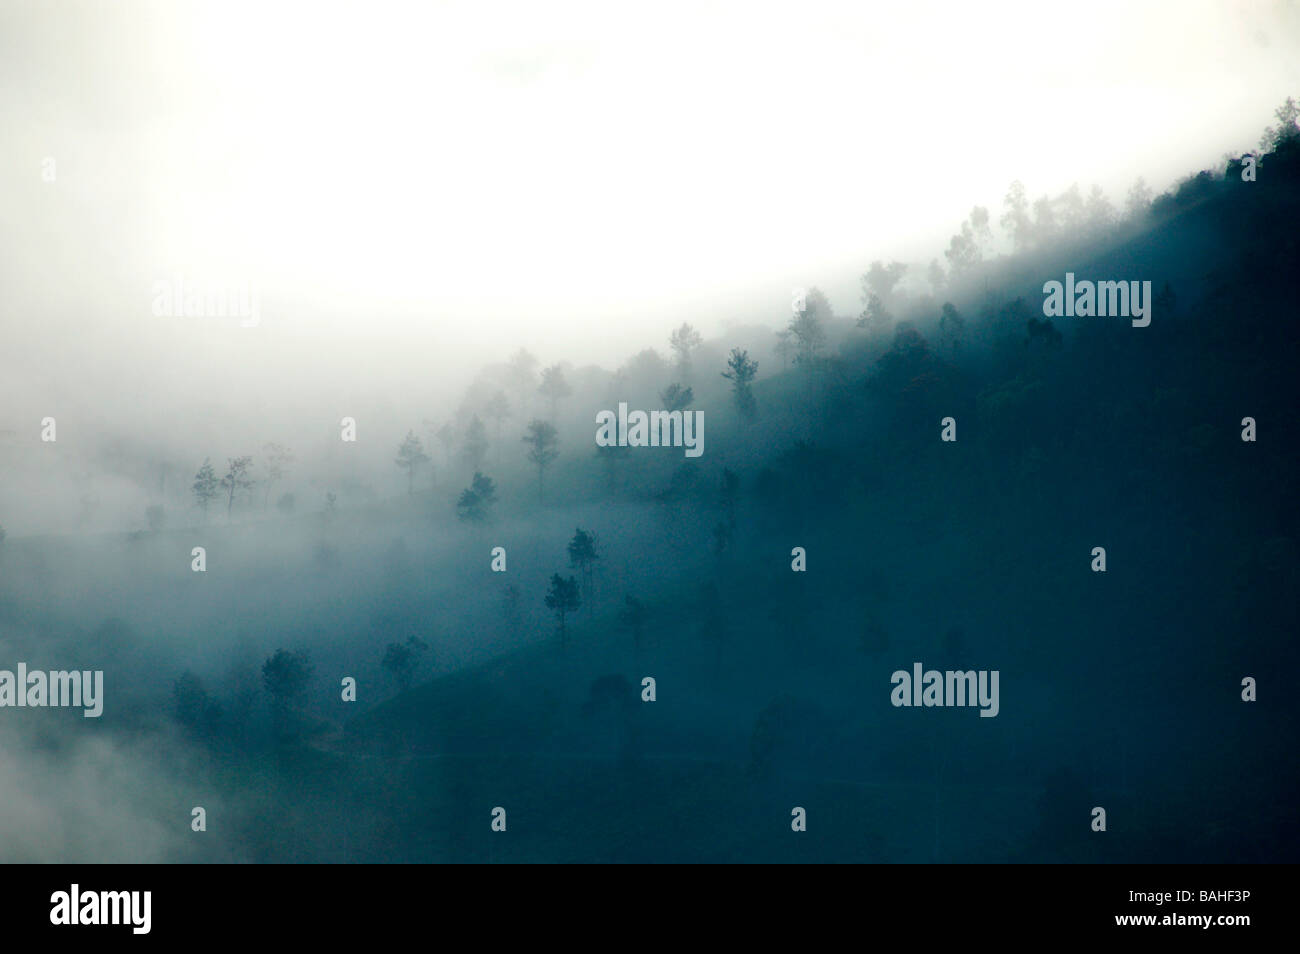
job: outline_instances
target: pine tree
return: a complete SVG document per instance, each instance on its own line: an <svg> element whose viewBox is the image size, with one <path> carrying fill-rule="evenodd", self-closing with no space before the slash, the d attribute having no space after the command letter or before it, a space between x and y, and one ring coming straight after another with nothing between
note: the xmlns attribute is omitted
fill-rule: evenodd
<svg viewBox="0 0 1300 954"><path fill-rule="evenodd" d="M422 444L412 431L408 431L408 435L399 447L395 462L398 467L406 471L408 479L408 495L413 494L413 482L414 474L418 466L430 461L430 457L425 453Z"/></svg>
<svg viewBox="0 0 1300 954"><path fill-rule="evenodd" d="M198 505L203 512L206 521L209 504L218 494L218 480L209 458L205 460L203 464L197 473L192 489Z"/></svg>
<svg viewBox="0 0 1300 954"><path fill-rule="evenodd" d="M558 574L553 574L549 591L545 599L545 605L554 612L559 624L559 632L562 646L567 645L566 619L568 614L576 611L581 605L578 583L572 575L566 580Z"/></svg>

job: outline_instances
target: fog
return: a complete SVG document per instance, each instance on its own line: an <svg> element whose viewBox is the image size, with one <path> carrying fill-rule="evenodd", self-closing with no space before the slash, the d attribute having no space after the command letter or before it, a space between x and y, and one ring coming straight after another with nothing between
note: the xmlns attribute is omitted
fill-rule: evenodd
<svg viewBox="0 0 1300 954"><path fill-rule="evenodd" d="M424 389L502 355L504 339L551 359L614 365L687 319L714 335L729 321L780 318L792 286L819 285L847 313L863 263L882 256L929 261L971 204L996 205L1014 177L1036 194L1096 183L1117 197L1141 174L1159 191L1185 170L1251 144L1262 120L1289 92L1300 28L1294 4L1065 5L817 4L744 11L717 4L662 5L636 13L590 4L330 4L321 9L265 3L6 3L3 10L4 246L6 358L37 363L67 401L146 378L167 405L193 395L186 420L237 376L272 402L337 394L345 382ZM149 308L152 283L179 274L203 282L255 282L263 294L262 322L254 335L155 318ZM57 182L42 181L42 160L57 161Z"/></svg>
<svg viewBox="0 0 1300 954"><path fill-rule="evenodd" d="M1275 587L1250 610L1256 632L1290 632L1298 562L1280 418L1293 407L1275 315L1293 253L1280 237L1253 264L1238 253L1261 236L1282 236L1297 193L1286 128L1264 149L1259 135L1297 85L1300 6L1198 3L666 5L548 4L0 3L0 669L103 670L106 714L0 707L0 859L29 861L826 860L1104 860L1058 829L1060 792L1104 792L1158 829L1159 792L1188 783L1168 740L1115 741L1132 718L1228 725L1213 751L1271 746L1207 693L1211 661L1254 672L1295 662L1270 636L1241 658L1211 629L1252 577ZM885 703L889 671L930 659L1003 670L998 735L971 711L918 728ZM1042 283L1070 271L1170 285L1151 328L1039 321ZM1167 689L1117 703L1096 684L1129 632L1166 633L1180 622L1189 700ZM842 812L864 791L886 825L792 850L743 828L811 787ZM676 384L707 423L698 461L678 447L597 448L597 413L665 408ZM1293 778L1247 796L1198 774L1212 804L1258 819L1246 834L1228 822L1195 860L1274 860L1295 846L1259 836ZM1121 577L1100 609L1065 569L1102 536L1152 578ZM677 829L656 845L657 814L713 810L734 796L743 802L711 849ZM1232 452L1237 418L1273 408L1269 487ZM506 850L488 844L487 809L513 797L538 822ZM564 812L611 807L645 814L627 831L591 835ZM1236 157L1273 148L1258 193L1233 192ZM547 585L580 576L582 605L558 631ZM1116 668L1119 687L1176 648L1161 635ZM925 442L954 413L969 455L952 464ZM806 354L780 341L800 301L819 322ZM1166 862L1170 823L1119 856ZM1036 212L1019 233L1002 219L1013 180ZM531 422L555 427L555 460L529 459ZM691 783L653 809L638 801L636 785ZM1185 562L1196 546L1229 552L1221 575ZM247 298L252 310L214 313L205 289ZM1062 767L1044 723L1087 753ZM1056 708L1060 699L1097 713L1092 735ZM666 701L637 710L644 673L658 677ZM570 558L581 533L596 535L594 567ZM416 809L452 819L437 833L410 827ZM277 650L311 661L275 683ZM1215 602L1198 610L1179 601L1198 579ZM736 349L757 363L751 386L734 380ZM808 584L789 571L793 546L809 548ZM1144 430L1160 415L1178 417L1167 441ZM210 830L190 830L192 807L206 808ZM669 338L685 324L699 334L680 349ZM196 495L206 460L217 486Z"/></svg>

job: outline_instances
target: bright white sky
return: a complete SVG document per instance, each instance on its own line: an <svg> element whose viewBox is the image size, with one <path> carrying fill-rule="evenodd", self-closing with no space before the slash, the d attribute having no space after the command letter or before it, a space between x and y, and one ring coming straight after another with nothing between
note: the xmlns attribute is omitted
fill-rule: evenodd
<svg viewBox="0 0 1300 954"><path fill-rule="evenodd" d="M196 255L219 256L232 234L258 259L305 281L367 296L376 290L529 321L672 306L679 297L730 290L777 275L789 282L868 253L885 254L950 231L976 200L997 200L1016 176L1035 191L1095 180L1122 191L1140 171L1159 179L1253 141L1271 109L1300 78L1295 44L1266 46L1262 4L989 3L684 4L567 3L366 5L308 17L288 6L267 18L267 3L215 3L193 22L185 49L201 52L195 96L209 130L235 146L233 157L198 136L172 139L167 194L182 191L197 159L218 189L195 197L194 218L220 215L226 227L173 236Z"/></svg>
<svg viewBox="0 0 1300 954"><path fill-rule="evenodd" d="M783 321L792 286L820 283L844 314L857 310L855 275L875 256L930 260L974 203L996 207L1013 177L1035 194L1099 182L1116 201L1139 173L1156 187L1255 142L1277 103L1300 90L1300 11L1294 3L1119 2L1055 3L581 3L183 2L1 3L7 128L19 147L3 171L33 177L2 226L7 251L26 256L32 301L70 305L90 324L116 312L65 279L70 249L104 280L143 289L169 274L259 282L265 327L319 326L357 335L397 335L488 360L524 343L548 360L617 362L642 346L665 347L667 329L685 319L713 335L732 319ZM62 230L39 227L60 213L42 206L35 174L44 155L60 158L60 188L79 202Z"/></svg>

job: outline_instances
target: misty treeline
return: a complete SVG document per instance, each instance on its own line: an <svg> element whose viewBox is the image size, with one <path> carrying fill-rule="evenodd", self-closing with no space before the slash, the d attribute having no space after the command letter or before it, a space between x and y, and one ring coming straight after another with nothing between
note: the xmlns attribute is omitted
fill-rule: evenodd
<svg viewBox="0 0 1300 954"><path fill-rule="evenodd" d="M993 256L992 213L976 207L946 250L947 268L874 260L862 274L860 311L843 317L817 287L808 288L777 332L746 329L744 342L708 342L688 322L670 330L666 353L647 347L614 371L540 361L525 348L477 376L454 413L409 430L394 455L409 496L453 511L460 522L482 528L540 507L562 508L584 493L646 503L672 514L685 502L707 516L705 547L719 577L691 598L701 627L715 646L729 628L725 576L742 572L735 554L793 530L812 534L855 514L866 499L890 488L880 456L924 474L935 464L939 420L950 415L959 420L960 440L978 448L964 466L961 489L917 477L929 500L964 503L990 514L1061 504L1047 488L1065 481L1057 452L1103 440L1153 469L1184 472L1232 429L1211 435L1200 422L1174 423L1176 438L1152 438L1152 420L1208 388L1219 391L1252 378L1241 346L1275 327L1269 303L1295 245L1275 216L1295 186L1298 107L1289 98L1257 150L1226 157L1222 169L1192 175L1158 198L1139 179L1119 210L1097 188L1031 200L1021 182L1011 184L997 219L1007 251ZM1168 358L1143 404L1123 404L1112 387L1131 361L1104 320L1073 327L1043 318L1038 276L1105 264L1134 251L1145 239L1153 247L1126 267L1155 278L1157 322L1207 328L1194 342L1163 332L1150 349ZM669 410L705 407L720 466L681 461L673 448L593 447L592 411L618 403ZM567 547L569 565L553 572L541 600L553 616L559 643L569 643L574 614L598 610L595 573L602 556L595 533L579 528ZM1248 248L1227 253L1207 285L1161 243L1204 216L1219 229L1250 219L1258 230ZM639 643L650 611L639 593L602 593L611 624ZM869 611L855 640L876 656L890 643L877 611ZM1211 319L1227 298L1242 295L1246 275L1265 275L1248 292L1256 300L1227 323ZM1209 381L1193 359L1208 341L1224 367ZM1135 500L1149 496L1132 466L1107 478L1118 487L1133 482ZM1093 413L1061 412L1072 389L1088 391ZM227 508L242 472L237 457L219 482ZM802 610L788 598L771 610L774 620L792 625ZM503 491L487 471L506 472L512 507L502 517ZM1260 182L1242 180L1243 156L1259 162ZM560 481L546 479L567 455L572 463ZM285 476L284 454L267 475ZM751 456L735 452L737 444L758 448Z"/></svg>
<svg viewBox="0 0 1300 954"><path fill-rule="evenodd" d="M856 343L827 297L813 286L773 335L747 328L743 344L707 342L688 321L670 331L662 348L646 347L613 371L559 361L545 365L523 347L504 363L483 369L452 411L420 417L393 449L392 470L410 495L441 493L446 506L470 522L488 521L499 485L486 489L493 470L532 473L539 502L545 500L547 475L565 455L576 461L596 455L607 488L615 488L628 448L591 448L589 437L591 411L627 400L631 407L677 411L694 407L752 422L761 413L755 385L794 366L808 375L835 374ZM909 360L913 328L926 335L929 346L952 357L966 341L971 316L962 301L987 309L993 284L1014 281L1014 263L1032 263L1068 248L1081 251L1122 240L1177 213L1219 178L1235 178L1244 155L1262 162L1295 138L1297 102L1287 99L1255 149L1225 157L1226 172L1203 172L1157 198L1140 177L1121 202L1112 202L1097 186L1034 198L1021 181L1011 183L1000 210L975 206L939 258L927 264L874 260L861 276L855 327L880 340L900 335L892 365ZM155 484L141 488L157 499L142 508L142 524L148 531L207 522L216 510L227 520L262 512L289 518L300 512L332 512L337 506L364 505L390 494L393 486L371 451L368 477L299 471L288 441L202 460L187 481L187 497L177 496L175 473L164 495ZM1034 342L1050 344L1059 329L1029 326L1029 314L1021 319ZM175 461L138 461L135 472L173 471ZM97 503L92 495L83 500L82 524L93 524ZM1176 303L1176 289L1161 281L1162 303ZM99 467L121 467L105 458Z"/></svg>
<svg viewBox="0 0 1300 954"><path fill-rule="evenodd" d="M210 552L271 549L258 571L228 583L209 566L204 590L187 589L216 640L236 628L260 634L240 657L185 662L194 646L159 655L171 728L213 757L252 857L327 860L416 860L487 857L476 821L507 795L530 806L533 818L491 849L517 859L820 858L923 860L1270 860L1294 833L1295 764L1277 765L1273 742L1241 718L1231 687L1208 686L1205 671L1294 667L1300 564L1297 545L1294 290L1300 198L1300 130L1290 99L1260 145L1153 197L1139 184L1118 209L1097 192L1036 199L1013 183L1001 211L974 210L938 264L875 261L863 269L860 301L845 314L815 286L712 341L684 320L614 370L541 359L523 347L479 373L454 407L408 408L409 421L356 420L357 442L343 442L338 418L326 420L331 458L293 435L185 464L184 492L158 499L144 529L117 544L121 560L164 542L166 560L211 536ZM938 668L1001 667L1011 687L997 720L902 720L888 702L888 673L916 659ZM1151 281L1159 294L1148 329L1109 319L1045 319L1041 284L1066 272ZM595 413L619 406L705 411L707 450L695 460L673 447L595 446ZM18 561L31 592L55 593L53 544L0 537L4 621L42 632L55 629L9 582ZM1127 823L1125 839L1097 840L1063 805L1103 804ZM800 844L754 833L806 801L818 815ZM100 626L85 635L128 659L145 634ZM266 788L292 793L293 812L261 822ZM702 814L719 821L707 838L665 839ZM1064 714L1058 699L1083 687L1089 719ZM1091 546L1108 546L1112 570L1088 573ZM306 466L347 453L363 464L316 472ZM1221 771L1239 761L1271 765L1265 778ZM1260 441L1241 441L1242 417L1259 420ZM131 729L157 731L143 701ZM948 805L959 805L960 826L939 824ZM658 680L659 702L645 703L645 677ZM955 419L956 441L940 441L942 419ZM257 614L273 601L280 612L258 630ZM1167 723L1179 736L1132 730Z"/></svg>
<svg viewBox="0 0 1300 954"><path fill-rule="evenodd" d="M753 422L761 411L755 386L794 367L811 376L837 373L857 343L823 292L812 286L774 334L746 328L744 343L707 342L688 321L669 331L662 349L646 347L613 371L560 361L545 365L523 347L504 363L483 369L451 412L422 416L393 447L390 470L410 495L440 493L443 504L470 523L489 521L497 493L505 490L493 470L531 473L539 502L545 501L547 476L564 456L576 462L596 457L606 488L615 490L629 447L591 447L591 413L626 399L630 407L682 411L695 407ZM988 308L993 285L1014 281L1017 262L1036 265L1044 254L1106 245L1164 220L1195 200L1217 179L1234 178L1244 155L1261 161L1295 139L1297 102L1287 99L1255 149L1225 158L1226 173L1200 173L1159 198L1139 178L1121 204L1114 204L1095 186L1085 194L1076 186L1057 196L1032 198L1022 182L1011 183L1000 210L975 207L942 253L946 265L874 260L863 273L855 326L873 338L897 345L887 365L915 360L913 330L925 335L928 346L951 358L971 332L969 306ZM368 476L340 475L300 467L289 440L202 460L185 482L186 496L176 494L175 460L141 460L129 468L105 455L89 466L169 476L141 486L154 500L141 509L142 524L149 532L206 522L218 511L227 521L260 513L290 518L301 512L331 512L339 506L364 505L391 494L395 481L386 478L369 436L358 441L358 455L371 462ZM1029 337L1048 346L1059 329L1028 325L1034 303L1026 298L1021 320ZM92 495L82 500L85 527L93 525L97 503ZM1157 285L1165 303L1177 303L1176 290L1164 280ZM1004 251L994 254L996 228ZM115 459L132 452L115 446ZM377 422L362 420L357 426L372 429Z"/></svg>

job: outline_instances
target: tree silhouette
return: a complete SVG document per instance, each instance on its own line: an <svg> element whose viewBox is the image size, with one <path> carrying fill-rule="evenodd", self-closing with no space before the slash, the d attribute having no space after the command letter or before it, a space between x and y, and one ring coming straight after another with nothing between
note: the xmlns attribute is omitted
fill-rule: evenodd
<svg viewBox="0 0 1300 954"><path fill-rule="evenodd" d="M893 321L893 315L885 308L884 300L880 295L873 293L868 296L864 310L857 322L857 327L866 327L875 333L882 333L888 330Z"/></svg>
<svg viewBox="0 0 1300 954"><path fill-rule="evenodd" d="M894 261L887 265L878 260L871 263L867 272L860 276L860 282L863 303L869 301L871 295L876 295L883 301L888 301L907 270L908 266L902 262Z"/></svg>
<svg viewBox="0 0 1300 954"><path fill-rule="evenodd" d="M558 456L558 433L552 424L535 418L529 423L527 432L521 440L530 446L527 454L528 460L538 468L539 502L544 502L544 471Z"/></svg>
<svg viewBox="0 0 1300 954"><path fill-rule="evenodd" d="M576 612L581 605L578 582L571 576L566 580L558 574L552 575L550 588L545 599L545 605L555 613L559 626L559 633L562 646L567 645L566 618L569 613Z"/></svg>
<svg viewBox="0 0 1300 954"><path fill-rule="evenodd" d="M759 364L748 357L747 351L735 347L731 352L728 361L728 370L721 372L722 376L732 381L733 397L736 407L743 417L750 420L756 415L757 407L751 388L751 383L756 375Z"/></svg>
<svg viewBox="0 0 1300 954"><path fill-rule="evenodd" d="M579 570L583 583L583 593L589 603L592 599L592 588L594 565L600 558L596 536L577 527L574 537L567 546L570 566Z"/></svg>
<svg viewBox="0 0 1300 954"><path fill-rule="evenodd" d="M400 691L404 692L409 689L416 669L421 659L428 650L428 645L424 640L412 635L404 643L390 642L387 646L381 663L382 667L394 680Z"/></svg>
<svg viewBox="0 0 1300 954"><path fill-rule="evenodd" d="M1277 150L1284 144L1300 138L1300 106L1293 97L1288 97L1284 103L1276 109L1274 114L1280 125L1266 127L1259 144L1261 151L1266 152Z"/></svg>
<svg viewBox="0 0 1300 954"><path fill-rule="evenodd" d="M695 399L695 392L678 384L671 384L659 392L659 400L663 402L665 411L685 411Z"/></svg>
<svg viewBox="0 0 1300 954"><path fill-rule="evenodd" d="M279 648L262 666L263 686L271 697L273 718L278 732L283 735L288 732L291 711L301 702L313 673L309 655L306 651L291 652Z"/></svg>
<svg viewBox="0 0 1300 954"><path fill-rule="evenodd" d="M486 521L486 513L479 500L471 489L464 489L457 500L456 506L457 516L462 522L481 523Z"/></svg>
<svg viewBox="0 0 1300 954"><path fill-rule="evenodd" d="M205 521L207 516L209 504L218 495L218 480L209 458L205 460L196 475L192 490L196 498L197 503L203 512Z"/></svg>
<svg viewBox="0 0 1300 954"><path fill-rule="evenodd" d="M1145 182L1144 178L1140 177L1134 182L1127 195L1125 206L1125 214L1130 219L1137 219L1147 214L1150 209L1153 196L1152 191Z"/></svg>
<svg viewBox="0 0 1300 954"><path fill-rule="evenodd" d="M948 240L948 247L944 252L944 256L948 261L948 268L954 278L979 264L979 251L970 235L970 227L962 221L962 230Z"/></svg>
<svg viewBox="0 0 1300 954"><path fill-rule="evenodd" d="M1000 220L1003 230L1012 241L1016 252L1022 252L1032 247L1034 236L1033 222L1029 212L1029 203L1024 185L1017 179L1011 185L1003 203L1005 210Z"/></svg>
<svg viewBox="0 0 1300 954"><path fill-rule="evenodd" d="M1115 210L1099 185L1094 184L1085 203L1084 209L1085 227L1088 232L1094 235L1103 234L1114 225L1117 219Z"/></svg>
<svg viewBox="0 0 1300 954"><path fill-rule="evenodd" d="M905 389L932 380L923 376L929 368L931 361L929 346L912 322L904 321L897 326L891 347L875 362L877 372L872 385L894 395L902 395ZM907 407L915 408L914 392L911 399L903 399Z"/></svg>
<svg viewBox="0 0 1300 954"><path fill-rule="evenodd" d="M1046 245L1056 238L1059 226L1056 210L1051 199L1046 196L1042 196L1033 203L1034 221L1034 234L1036 245Z"/></svg>
<svg viewBox="0 0 1300 954"><path fill-rule="evenodd" d="M463 522L476 523L485 523L491 519L491 507L497 500L495 484L492 479L476 471L470 487L462 491L456 506L458 518Z"/></svg>
<svg viewBox="0 0 1300 954"><path fill-rule="evenodd" d="M494 480L476 471L472 480L471 488L479 498L485 506L491 506L498 500Z"/></svg>
<svg viewBox="0 0 1300 954"><path fill-rule="evenodd" d="M228 459L228 472L221 480L220 486L228 492L228 520L229 520L235 494L239 491L251 490L253 486L253 481L249 473L253 459L247 455L232 459Z"/></svg>
<svg viewBox="0 0 1300 954"><path fill-rule="evenodd" d="M538 390L549 402L550 408L550 415L552 422L556 421L558 410L558 402L572 394L572 390L565 377L561 366L557 364L545 369L542 373L541 383Z"/></svg>
<svg viewBox="0 0 1300 954"><path fill-rule="evenodd" d="M1057 220L1068 235L1074 235L1086 225L1086 206L1076 183L1052 201L1056 212Z"/></svg>
<svg viewBox="0 0 1300 954"><path fill-rule="evenodd" d="M793 317L787 329L793 337L795 348L794 363L810 371L815 367L826 338L823 322L831 317L831 308L824 294L818 288L811 288L806 294L803 309Z"/></svg>
<svg viewBox="0 0 1300 954"><path fill-rule="evenodd" d="M430 461L429 457L424 451L422 444L412 431L408 431L407 436L399 447L395 463L399 468L405 471L408 478L408 495L413 495L413 481L415 472L419 465Z"/></svg>
<svg viewBox="0 0 1300 954"><path fill-rule="evenodd" d="M290 652L280 648L267 659L262 668L264 687L277 704L291 704L297 702L304 693L314 670L307 651Z"/></svg>
<svg viewBox="0 0 1300 954"><path fill-rule="evenodd" d="M952 237L948 248L944 253L949 262L951 273L955 276L968 271L983 261L985 248L991 241L991 230L989 226L989 215L987 209L976 205L967 220L962 223L959 233Z"/></svg>
<svg viewBox="0 0 1300 954"><path fill-rule="evenodd" d="M691 355L703 342L702 336L688 323L684 323L670 334L670 346L677 359L679 372L683 379L689 379L691 371Z"/></svg>

